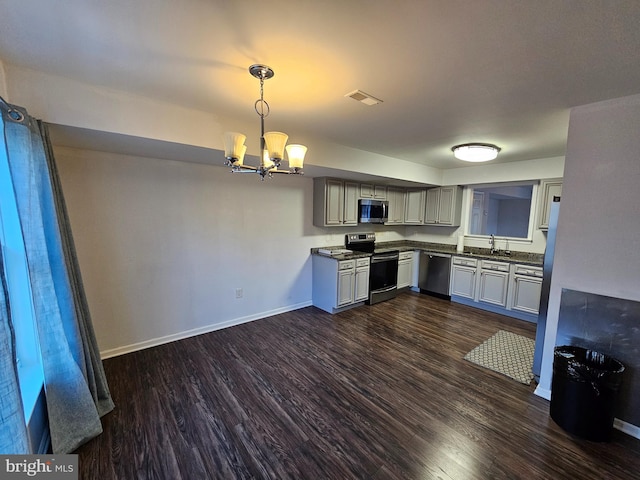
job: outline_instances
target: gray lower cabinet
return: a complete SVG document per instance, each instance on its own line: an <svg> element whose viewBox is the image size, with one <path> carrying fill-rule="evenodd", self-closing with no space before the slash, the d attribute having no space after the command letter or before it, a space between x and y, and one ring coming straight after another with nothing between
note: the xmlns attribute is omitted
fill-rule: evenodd
<svg viewBox="0 0 640 480"><path fill-rule="evenodd" d="M479 281L477 301L487 303L506 308L507 306L510 264L501 262L481 260L481 269Z"/></svg>
<svg viewBox="0 0 640 480"><path fill-rule="evenodd" d="M367 300L369 295L370 262L370 258L366 258L356 259L354 294L354 303L356 303Z"/></svg>
<svg viewBox="0 0 640 480"><path fill-rule="evenodd" d="M476 278L477 268L477 260L464 257L452 257L452 265L450 285L450 292L452 296L458 296L473 300L475 299Z"/></svg>
<svg viewBox="0 0 640 480"><path fill-rule="evenodd" d="M338 262L338 277L337 298L336 307L339 307L351 304L354 300L355 286L355 265L353 261L346 262Z"/></svg>
<svg viewBox="0 0 640 480"><path fill-rule="evenodd" d="M453 256L452 265L450 291L452 300L469 305L529 321L536 321L539 307L542 279L542 267L475 258Z"/></svg>
<svg viewBox="0 0 640 480"><path fill-rule="evenodd" d="M542 284L543 269L539 267L515 264L510 287L511 295L511 309L536 315L539 313L539 308Z"/></svg>
<svg viewBox="0 0 640 480"><path fill-rule="evenodd" d="M370 258L366 257L347 260L337 260L333 258L319 255L313 255L313 280L312 293L313 305L330 313L335 313L341 310L365 301L368 297L370 265Z"/></svg>
<svg viewBox="0 0 640 480"><path fill-rule="evenodd" d="M406 252L400 252L399 256L398 265L397 284L397 288L399 289L411 286L413 274L413 251Z"/></svg>

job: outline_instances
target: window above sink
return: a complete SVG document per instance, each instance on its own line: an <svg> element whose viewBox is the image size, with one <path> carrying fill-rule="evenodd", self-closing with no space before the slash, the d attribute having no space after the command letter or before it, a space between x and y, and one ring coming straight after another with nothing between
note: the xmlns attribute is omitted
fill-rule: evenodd
<svg viewBox="0 0 640 480"><path fill-rule="evenodd" d="M533 231L534 181L517 183L486 185L478 186L471 188L471 199L469 209L469 220L467 235L471 236L488 237L492 235L502 238L524 240L531 240Z"/></svg>

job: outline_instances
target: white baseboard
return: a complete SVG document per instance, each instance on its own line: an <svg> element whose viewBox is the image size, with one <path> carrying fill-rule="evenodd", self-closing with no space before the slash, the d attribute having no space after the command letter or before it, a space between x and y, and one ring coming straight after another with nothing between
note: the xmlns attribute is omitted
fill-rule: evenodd
<svg viewBox="0 0 640 480"><path fill-rule="evenodd" d="M640 427L626 422L619 419L615 418L613 427L635 438L640 439ZM550 401L551 397L551 390L541 388L539 384L534 392L534 394L543 398Z"/></svg>
<svg viewBox="0 0 640 480"><path fill-rule="evenodd" d="M550 401L551 397L551 390L549 389L545 389L538 385L535 390L534 393L536 395Z"/></svg>
<svg viewBox="0 0 640 480"><path fill-rule="evenodd" d="M615 428L635 438L640 439L640 427L632 424L628 423L616 418L614 421L614 428Z"/></svg>
<svg viewBox="0 0 640 480"><path fill-rule="evenodd" d="M308 301L272 310L230 320L220 323L213 324L161 337L151 339L124 346L106 350L100 352L101 358L105 359L148 348L199 335L257 320L279 314L284 313L306 307L311 306L312 302Z"/></svg>

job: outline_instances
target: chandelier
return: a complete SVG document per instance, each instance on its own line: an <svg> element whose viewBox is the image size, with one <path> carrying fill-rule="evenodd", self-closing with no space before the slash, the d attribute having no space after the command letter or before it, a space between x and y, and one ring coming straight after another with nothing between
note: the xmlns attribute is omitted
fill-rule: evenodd
<svg viewBox="0 0 640 480"><path fill-rule="evenodd" d="M264 99L264 81L274 76L274 71L266 65L254 64L249 67L249 73L260 81L260 98L255 102L254 107L256 112L260 118L261 130L260 145L261 161L259 166L244 165L244 157L246 152L245 135L237 132L225 132L224 137L226 165L232 168L231 172L248 173L258 173L264 181L265 176L272 177L272 174L303 174L302 168L307 147L295 143L285 146L289 136L281 132L264 132L264 120L270 113L270 106ZM289 170L279 169L284 156L285 148L288 156Z"/></svg>

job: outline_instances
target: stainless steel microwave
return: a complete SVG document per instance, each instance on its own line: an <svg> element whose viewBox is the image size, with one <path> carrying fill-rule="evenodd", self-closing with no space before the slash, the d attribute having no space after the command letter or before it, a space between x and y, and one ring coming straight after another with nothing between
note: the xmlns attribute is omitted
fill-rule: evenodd
<svg viewBox="0 0 640 480"><path fill-rule="evenodd" d="M359 223L365 223L384 224L388 219L388 201L365 199L360 199L358 205L358 213Z"/></svg>

